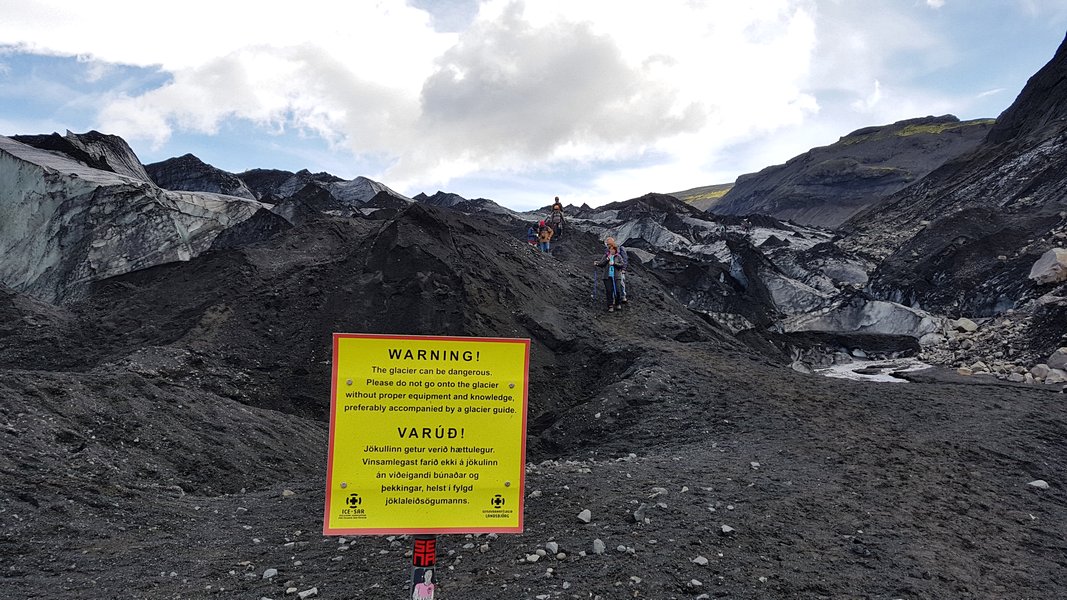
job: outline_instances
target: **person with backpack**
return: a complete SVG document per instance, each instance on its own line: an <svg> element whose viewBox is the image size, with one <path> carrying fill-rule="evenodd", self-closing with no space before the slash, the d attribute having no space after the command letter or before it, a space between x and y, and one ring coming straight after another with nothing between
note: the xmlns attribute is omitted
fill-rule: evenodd
<svg viewBox="0 0 1067 600"><path fill-rule="evenodd" d="M554 232L554 230L543 220L539 221L539 226L537 234L539 243L539 248L546 253L550 251L550 245Z"/></svg>
<svg viewBox="0 0 1067 600"><path fill-rule="evenodd" d="M626 291L626 284L625 277L628 266L628 255L625 247L617 243L613 237L608 237L605 241L606 246L609 244L615 247L620 260L616 270L616 279L618 286L619 302L620 306L628 302Z"/></svg>
<svg viewBox="0 0 1067 600"><path fill-rule="evenodd" d="M563 238L564 227L563 207L557 195L552 206L552 213L549 218L548 222L555 232L554 237L558 240Z"/></svg>
<svg viewBox="0 0 1067 600"><path fill-rule="evenodd" d="M598 261L594 261L594 266L604 268L604 278L605 296L607 303L607 312L613 312L618 309L622 309L621 296L619 293L618 276L622 262L613 238L608 238L605 241L605 254L604 258Z"/></svg>
<svg viewBox="0 0 1067 600"><path fill-rule="evenodd" d="M528 244L532 246L538 246L538 238L536 229L535 224L531 223L528 227L526 232Z"/></svg>

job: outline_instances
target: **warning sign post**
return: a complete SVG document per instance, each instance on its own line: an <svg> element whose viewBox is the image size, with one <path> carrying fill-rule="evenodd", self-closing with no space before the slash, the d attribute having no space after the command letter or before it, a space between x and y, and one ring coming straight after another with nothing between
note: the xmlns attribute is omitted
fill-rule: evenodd
<svg viewBox="0 0 1067 600"><path fill-rule="evenodd" d="M324 533L328 535L375 534L522 533L527 397L530 341L522 339L335 334L333 341L333 373Z"/></svg>

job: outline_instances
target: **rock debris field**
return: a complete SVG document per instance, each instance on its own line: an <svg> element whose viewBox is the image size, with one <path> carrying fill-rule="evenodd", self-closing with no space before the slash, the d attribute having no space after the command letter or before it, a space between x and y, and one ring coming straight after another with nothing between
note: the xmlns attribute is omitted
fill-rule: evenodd
<svg viewBox="0 0 1067 600"><path fill-rule="evenodd" d="M634 295L625 310L608 315L590 297L590 260L599 250L597 238L577 232L552 254L534 253L515 232L493 228L491 220L415 205L386 220L320 219L269 238L95 283L82 299L55 306L6 290L0 296L0 586L9 598L103 599L250 598L409 598L410 536L322 536L330 377L330 337L333 332L408 333L531 338L524 534L442 535L438 540L439 599L960 598L1054 598L1067 589L1067 425L1060 386L1015 384L939 368L907 373L907 384L856 382L794 372L789 358L747 343L686 308L638 264L629 275Z"/></svg>

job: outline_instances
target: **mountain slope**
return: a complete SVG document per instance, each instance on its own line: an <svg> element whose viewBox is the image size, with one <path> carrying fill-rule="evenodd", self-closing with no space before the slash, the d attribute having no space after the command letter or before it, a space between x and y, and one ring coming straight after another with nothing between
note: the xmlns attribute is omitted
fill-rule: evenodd
<svg viewBox="0 0 1067 600"><path fill-rule="evenodd" d="M992 315L1024 303L1052 289L1053 285L1035 286L1027 277L1031 265L1050 248L1062 244L1067 234L1067 199L1063 194L1067 177L1067 40L1049 63L1030 79L1017 101L1000 116L985 142L972 155L947 163L917 184L890 197L846 224L851 233L841 243L846 247L881 261L871 283L872 290L884 297L945 311L976 315Z"/></svg>
<svg viewBox="0 0 1067 600"><path fill-rule="evenodd" d="M850 133L831 145L813 149L780 165L768 167L755 174L744 175L709 209L717 213L732 215L763 214L804 224L836 228L854 215L886 196L912 184L948 160L970 152L985 138L992 124L991 120L960 121L952 115L899 121L890 125L866 128Z"/></svg>
<svg viewBox="0 0 1067 600"><path fill-rule="evenodd" d="M165 189L176 190L210 192L256 200L256 195L236 176L207 164L191 154L181 156L145 166L146 170L156 184Z"/></svg>
<svg viewBox="0 0 1067 600"><path fill-rule="evenodd" d="M406 595L409 537L323 538L321 527L330 376L330 336L334 331L519 337L531 339L525 534L439 537L440 590L471 600L544 596L686 598L712 591L732 598L881 597L1037 596L1066 584L1058 538L1067 510L1062 494L1026 485L1064 469L1060 395L1034 389L971 385L961 378L879 386L801 375L747 346L685 305L655 271L635 260L630 277L635 293L625 310L608 315L590 295L591 259L600 254L603 226L642 240L704 236L707 217L670 198L653 196L619 203L599 214L574 215L576 227L552 254L536 252L522 240L519 219L411 204L387 219L322 216L264 239L96 282L82 300L58 307L0 289L0 445L3 587L11 596L66 598L288 597L290 587L311 597L385 598ZM584 508L592 514L589 524L574 518ZM735 236L739 254L754 247Z"/></svg>

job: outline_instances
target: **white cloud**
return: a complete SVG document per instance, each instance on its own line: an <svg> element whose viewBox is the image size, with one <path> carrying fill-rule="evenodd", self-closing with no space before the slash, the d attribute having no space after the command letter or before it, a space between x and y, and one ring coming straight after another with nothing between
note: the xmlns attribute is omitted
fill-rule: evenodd
<svg viewBox="0 0 1067 600"><path fill-rule="evenodd" d="M700 185L703 177L720 177L728 149L751 139L797 138L830 110L850 113L847 119L895 119L932 113L947 100L909 86L909 77L933 71L954 59L951 49L917 16L890 6L808 0L764 0L757 3L669 1L650 3L559 0L483 0L474 17L468 0L427 13L401 1L292 3L267 0L254 4L192 0L165 10L158 3L105 0L89 3L42 0L30 3L1 0L0 44L40 53L82 57L91 62L90 77L103 77L112 64L153 66L172 78L148 92L110 92L96 119L98 129L159 146L177 132L216 133L233 118L279 135L294 133L322 137L338 152L376 159L380 173L365 173L409 192L473 176L499 180L522 178L575 164L592 173L603 165L616 173L592 177L582 197L591 202L617 200L624 189L667 190ZM538 198L551 192L531 190Z"/></svg>
<svg viewBox="0 0 1067 600"><path fill-rule="evenodd" d="M926 4L931 8L938 9L942 8L945 4L945 0L926 0Z"/></svg>

